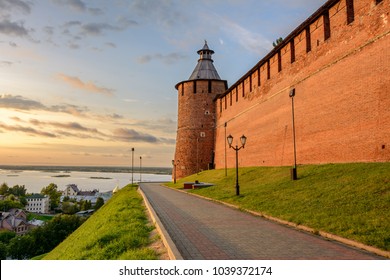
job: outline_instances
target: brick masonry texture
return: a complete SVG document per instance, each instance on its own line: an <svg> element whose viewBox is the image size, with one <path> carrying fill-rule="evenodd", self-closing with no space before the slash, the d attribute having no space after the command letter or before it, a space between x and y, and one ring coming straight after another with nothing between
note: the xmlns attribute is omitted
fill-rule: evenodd
<svg viewBox="0 0 390 280"><path fill-rule="evenodd" d="M215 133L215 125L216 119L215 112L215 108L213 100L217 94L223 93L226 89L226 82L219 80L191 80L177 84L178 92L178 106L179 110L178 115L178 126L176 144L175 160L176 168L176 176L179 178L193 174L201 170L206 170L214 167L209 165L213 162L213 157Z"/></svg>
<svg viewBox="0 0 390 280"><path fill-rule="evenodd" d="M288 93L295 87L294 108L297 160L297 164L316 164L320 163L390 161L390 54L388 49L390 45L389 15L390 1L385 0L377 4L375 0L340 1L329 1L292 33L275 49L231 87L216 99L215 160L216 168L224 168L226 151L227 167L235 166L235 152L229 148L225 151L226 135L232 134L237 141L243 133L247 138L247 145L240 151L239 166L280 166L293 164L292 101Z"/></svg>

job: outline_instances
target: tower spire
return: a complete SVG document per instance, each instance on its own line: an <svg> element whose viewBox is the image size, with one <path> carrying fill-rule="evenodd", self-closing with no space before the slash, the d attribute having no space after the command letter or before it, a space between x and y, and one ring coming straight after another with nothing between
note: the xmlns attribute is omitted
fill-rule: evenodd
<svg viewBox="0 0 390 280"><path fill-rule="evenodd" d="M201 49L197 52L200 56L198 63L192 73L189 79L190 80L204 79L215 80L221 80L221 79L218 73L213 64L212 55L214 52L213 50L209 49L207 42L205 39L205 43L202 49Z"/></svg>

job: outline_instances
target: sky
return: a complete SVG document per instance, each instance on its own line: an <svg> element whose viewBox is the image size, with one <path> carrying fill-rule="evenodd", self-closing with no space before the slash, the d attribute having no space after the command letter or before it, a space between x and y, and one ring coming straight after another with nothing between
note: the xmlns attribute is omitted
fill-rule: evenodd
<svg viewBox="0 0 390 280"><path fill-rule="evenodd" d="M174 155L177 124L177 94L174 85L189 78L199 58L196 52L203 47L205 39L215 52L213 56L214 64L221 78L231 86L272 49L272 43L279 37L285 37L322 5L324 0L152 0L0 0L0 165L79 165L102 166L130 166L133 159L137 166L142 156L142 166L169 167Z"/></svg>

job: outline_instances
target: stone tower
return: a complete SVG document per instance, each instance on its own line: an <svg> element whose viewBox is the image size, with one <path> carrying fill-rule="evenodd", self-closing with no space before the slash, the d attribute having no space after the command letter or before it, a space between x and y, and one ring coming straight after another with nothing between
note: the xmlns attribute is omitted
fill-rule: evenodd
<svg viewBox="0 0 390 280"><path fill-rule="evenodd" d="M224 93L227 89L227 82L221 79L216 70L213 64L212 55L215 52L209 48L206 41L203 48L197 52L200 56L197 65L188 80L178 83L175 87L178 91L178 124L174 162L175 166L176 178L181 178L196 173L200 171L214 168L215 117L216 117L214 98L219 94Z"/></svg>

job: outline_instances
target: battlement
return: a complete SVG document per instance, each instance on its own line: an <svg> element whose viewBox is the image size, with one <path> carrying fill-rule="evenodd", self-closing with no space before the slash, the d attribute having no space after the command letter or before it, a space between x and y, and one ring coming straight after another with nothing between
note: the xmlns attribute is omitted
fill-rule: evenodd
<svg viewBox="0 0 390 280"><path fill-rule="evenodd" d="M311 16L291 33L277 46L225 92L216 97L217 110L220 114L240 101L244 99L251 101L258 95L266 95L270 92L272 87L279 83L284 79L289 79L293 75L297 75L289 83L290 88L306 79L309 75L330 63L334 63L339 59L343 59L350 51L357 50L377 36L384 36L388 34L388 25L389 1L365 0L329 0ZM280 91L287 89L278 87ZM299 72L304 69L304 73Z"/></svg>
<svg viewBox="0 0 390 280"><path fill-rule="evenodd" d="M293 163L290 89L296 88L295 107L298 164L369 161L390 161L389 141L390 137L390 77L390 54L388 50L390 34L389 20L390 0L330 0L286 37L283 41L261 60L241 78L225 91L214 99L216 110L215 168L230 167L234 166L234 152L225 148L226 134L231 134L236 137L244 134L248 137L247 144L240 154L240 166L289 165Z"/></svg>

